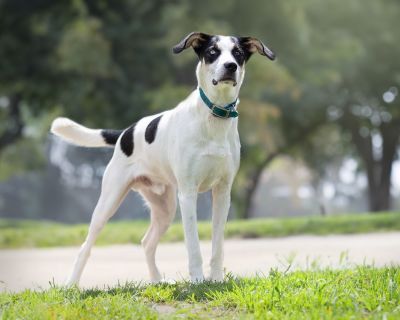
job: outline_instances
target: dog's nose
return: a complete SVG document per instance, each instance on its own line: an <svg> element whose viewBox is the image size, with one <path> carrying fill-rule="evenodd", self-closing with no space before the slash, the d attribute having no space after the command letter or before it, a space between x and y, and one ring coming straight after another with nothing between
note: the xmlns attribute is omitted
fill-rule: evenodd
<svg viewBox="0 0 400 320"><path fill-rule="evenodd" d="M237 64L233 62L228 62L224 64L225 68L230 71L233 72L235 72L237 69Z"/></svg>

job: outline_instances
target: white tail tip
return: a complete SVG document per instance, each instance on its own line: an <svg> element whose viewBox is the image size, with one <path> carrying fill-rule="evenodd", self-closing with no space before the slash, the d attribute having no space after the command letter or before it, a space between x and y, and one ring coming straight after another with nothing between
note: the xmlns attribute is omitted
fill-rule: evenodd
<svg viewBox="0 0 400 320"><path fill-rule="evenodd" d="M67 118L61 117L54 120L51 126L51 132L56 135L64 139L69 142L80 146L91 147L103 147L107 145L101 135L101 129L93 129L87 128Z"/></svg>
<svg viewBox="0 0 400 320"><path fill-rule="evenodd" d="M75 128L78 124L71 120L67 118L63 117L58 117L60 118L56 118L52 123L51 128L51 132L57 135L58 135L62 136L65 131L65 129L70 128L75 126Z"/></svg>

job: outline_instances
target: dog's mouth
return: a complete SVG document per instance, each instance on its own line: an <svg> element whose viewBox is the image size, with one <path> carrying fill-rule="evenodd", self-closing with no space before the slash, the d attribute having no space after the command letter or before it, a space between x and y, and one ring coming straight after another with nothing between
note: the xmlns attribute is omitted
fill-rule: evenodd
<svg viewBox="0 0 400 320"><path fill-rule="evenodd" d="M220 83L229 84L233 84L231 85L236 86L237 84L237 80L232 77L226 76L218 80L213 79L212 82L214 86L218 85Z"/></svg>

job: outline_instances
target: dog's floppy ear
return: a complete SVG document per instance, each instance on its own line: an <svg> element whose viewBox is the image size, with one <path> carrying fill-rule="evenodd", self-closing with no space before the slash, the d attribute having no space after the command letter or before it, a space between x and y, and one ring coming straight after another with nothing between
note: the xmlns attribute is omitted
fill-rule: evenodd
<svg viewBox="0 0 400 320"><path fill-rule="evenodd" d="M253 37L240 37L239 39L242 46L249 54L249 56L257 51L260 54L267 57L271 60L275 60L276 56L274 52L268 48L265 44L258 39Z"/></svg>
<svg viewBox="0 0 400 320"><path fill-rule="evenodd" d="M202 46L202 44L203 44L209 40L211 36L207 34L199 32L193 32L189 34L182 40L176 45L173 48L173 52L176 54L181 52L189 47L193 47L195 50Z"/></svg>

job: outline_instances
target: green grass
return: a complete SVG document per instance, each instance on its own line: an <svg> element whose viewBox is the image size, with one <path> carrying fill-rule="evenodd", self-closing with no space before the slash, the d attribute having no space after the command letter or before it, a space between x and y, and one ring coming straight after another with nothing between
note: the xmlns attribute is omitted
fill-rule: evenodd
<svg viewBox="0 0 400 320"><path fill-rule="evenodd" d="M336 270L320 270L298 271L286 273L272 270L267 277L243 278L226 277L225 281L221 283L206 282L199 284L180 282L175 284L145 285L133 283L103 290L96 289L88 290L54 288L44 291L36 292L27 290L21 293L0 293L0 319L179 319L185 318L194 319L213 319L217 318L228 319L400 319L400 267L388 267L379 269L363 265L354 269Z"/></svg>
<svg viewBox="0 0 400 320"><path fill-rule="evenodd" d="M304 234L314 234L318 235L360 233L400 230L400 213L380 213L378 214L352 214L321 217L321 216L273 219L235 220L228 222L225 233L227 238L243 238L274 237ZM48 222L0 219L0 248L43 247L66 246L78 245L82 243L86 235L88 224L70 225ZM108 223L97 241L98 245L133 243L139 243L148 226L148 221L120 221ZM175 222L161 241L183 241L183 232L181 224ZM211 239L211 222L199 222L199 234L201 239Z"/></svg>

